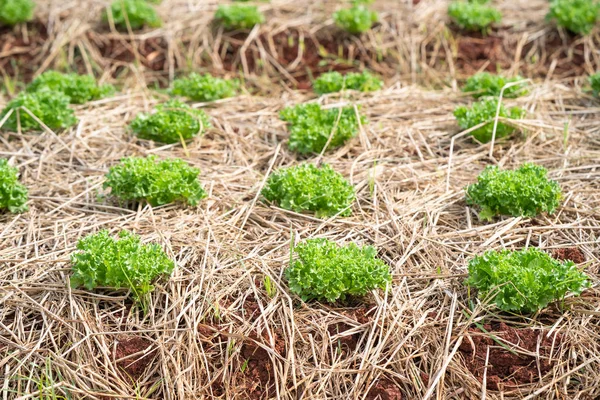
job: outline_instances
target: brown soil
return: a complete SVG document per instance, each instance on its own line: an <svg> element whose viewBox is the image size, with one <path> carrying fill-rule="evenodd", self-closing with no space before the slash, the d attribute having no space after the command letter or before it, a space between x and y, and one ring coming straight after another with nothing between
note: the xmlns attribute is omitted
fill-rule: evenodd
<svg viewBox="0 0 600 400"><path fill-rule="evenodd" d="M478 328L469 329L471 335L463 340L460 349L468 369L479 381L483 382L487 349L490 348L489 362L487 368L486 387L491 390L500 390L504 387L512 387L525 384L529 384L539 379L539 373L543 376L551 370L554 364L554 360L547 360L551 353L554 355L562 340L561 335L546 337L545 332L528 328L516 329L501 323L494 330L491 325L484 325L485 329L508 345L508 343L515 345L510 347L514 349L518 347L532 353L537 353L538 342L540 342L539 351L539 372L536 357L522 354L516 350L517 354L513 354L505 349ZM555 338L555 342L553 351L553 342Z"/></svg>
<svg viewBox="0 0 600 400"><path fill-rule="evenodd" d="M346 335L345 332L355 328L355 326L342 322L329 325L327 329L331 337L336 337L336 342L334 345L340 346L342 352L346 353L355 351L362 335L362 332ZM365 324L371 321L371 315L368 315L369 310L368 306L362 306L354 310L342 311L343 314L361 324Z"/></svg>
<svg viewBox="0 0 600 400"><path fill-rule="evenodd" d="M241 384L247 399L262 399L269 398L274 392L274 384L273 380L274 374L274 367L269 352L252 341L248 341L242 345L240 357L245 366L243 373L240 365L240 374ZM274 340L275 344L273 351L282 356L285 356L286 349L285 342L279 335L275 334ZM264 340L260 341L254 338L258 342L269 343L268 336L264 335Z"/></svg>
<svg viewBox="0 0 600 400"><path fill-rule="evenodd" d="M556 249L552 252L553 257L559 260L564 261L568 260L572 261L577 264L585 263L586 259L585 254L577 247L569 247Z"/></svg>
<svg viewBox="0 0 600 400"><path fill-rule="evenodd" d="M157 351L153 346L153 341L139 336L128 336L117 339L117 344L114 356L119 371L124 372L124 378L128 380L137 380L143 375L147 368L154 360Z"/></svg>
<svg viewBox="0 0 600 400"><path fill-rule="evenodd" d="M363 48L357 40L343 35L336 35L324 33L318 39L307 32L296 29L291 29L272 36L261 34L256 41L288 74L281 74L281 78L289 84L295 84L300 89L309 89L312 85L312 79L325 72L332 71L357 71L361 70L360 64L369 64L375 61L375 55ZM235 71L242 69L242 55L240 51L246 38L245 34L237 34L225 39L219 50L226 70ZM256 45L249 47L245 55L248 71L260 73L262 66L255 62L261 58Z"/></svg>
<svg viewBox="0 0 600 400"><path fill-rule="evenodd" d="M45 25L36 22L28 25L25 33L22 29L16 28L6 28L0 29L0 73L23 80L30 81L40 64L44 58L42 47L48 38L47 31Z"/></svg>
<svg viewBox="0 0 600 400"><path fill-rule="evenodd" d="M381 379L368 391L366 398L368 400L401 400L403 397L400 388L392 381L388 379Z"/></svg>
<svg viewBox="0 0 600 400"><path fill-rule="evenodd" d="M482 69L492 72L497 71L498 67L503 68L508 68L511 63L511 58L503 44L503 39L498 36L479 36L462 36L457 39L457 45L458 51L456 63L457 67L467 74L471 74Z"/></svg>

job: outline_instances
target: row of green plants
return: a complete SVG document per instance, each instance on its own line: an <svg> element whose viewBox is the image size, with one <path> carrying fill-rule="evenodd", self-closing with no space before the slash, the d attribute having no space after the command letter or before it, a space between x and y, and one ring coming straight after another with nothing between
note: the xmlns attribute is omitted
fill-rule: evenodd
<svg viewBox="0 0 600 400"><path fill-rule="evenodd" d="M600 9L600 3L596 0L550 0L549 5L549 11L546 18L549 21L554 21L558 26L563 28L572 33L580 35L586 35L590 33L598 20ZM460 28L467 31L480 32L485 35L489 33L493 25L502 21L502 13L494 7L489 5L490 0L455 0L448 6L448 13L452 21Z"/></svg>
<svg viewBox="0 0 600 400"><path fill-rule="evenodd" d="M506 311L533 312L562 297L567 293L580 293L590 282L571 262L560 263L541 251L530 249L519 252L491 252L470 261L468 284L477 289L482 300L494 299L498 307ZM353 244L342 246L324 239L310 239L291 248L293 258L285 275L291 291L305 300L343 301L348 297L361 296L377 288L385 289L392 283L388 265L376 257L377 250L371 247L360 247ZM73 284L91 289L98 287L129 288L138 300L153 289L151 283L158 276L170 273L174 265L157 245L142 245L138 236L123 232L119 240L113 239L106 231L83 239L78 245L78 252L73 255ZM515 170L501 170L497 167L488 167L479 176L476 182L466 188L466 203L480 208L480 218L489 220L498 215L534 217L543 212L553 213L560 204L562 194L558 183L549 179L545 168L532 164L525 164ZM207 195L198 180L199 170L178 159L158 160L155 156L127 158L109 169L103 187L125 204L145 201L154 206L182 202L195 206ZM327 164L304 164L278 169L269 176L261 193L266 202L294 212L310 212L319 217L349 216L356 196L354 188L346 179ZM289 124L290 134L289 148L304 154L315 154L341 145L356 134L361 124L367 123L355 107L324 108L315 102L284 109L280 118ZM155 114L139 114L130 126L138 135L152 139L182 141L210 125L206 115L184 103L173 99L157 107ZM65 85L61 80L44 77L25 91L25 95L54 92L66 99L66 105L78 98L80 102L105 96L110 90L99 90L97 85L81 85L88 90L74 90L80 85L79 80L69 75ZM0 165L4 170L0 187L0 206L15 212L26 211L27 189L17 181L17 170L4 160ZM478 75L468 81L463 89L477 97L498 95L503 88L506 97L516 97L527 90L519 84L507 89L505 78L489 75ZM208 100L235 94L236 84L208 85L212 91L208 95L199 94L206 85L207 76L191 75L182 85L174 85L173 93L195 99ZM340 75L342 83L342 91L350 80ZM564 278L568 280L562 283L553 280Z"/></svg>
<svg viewBox="0 0 600 400"><path fill-rule="evenodd" d="M585 35L590 33L597 21L600 10L600 3L595 0L550 0L547 19L555 21L557 25L575 34ZM118 29L125 30L129 29L136 30L145 27L161 27L162 21L151 3L158 1L140 0L115 0L102 16L103 21L112 24ZM488 4L491 0L455 0L448 6L448 13L452 21L460 28L469 31L478 31L484 34L489 33L493 24L501 22L502 18L501 12ZM333 19L338 27L352 34L360 34L369 30L378 20L378 14L369 9L368 5L373 0L350 0L350 7L343 8L333 13ZM256 5L234 4L220 5L213 17L227 30L246 30L265 22L265 16ZM32 20L35 6L33 0L0 0L0 24L11 26Z"/></svg>
<svg viewBox="0 0 600 400"><path fill-rule="evenodd" d="M570 260L560 261L536 247L520 250L491 250L472 258L468 264L468 276L464 284L475 289L481 302L485 304L493 304L502 311L519 314L535 313L568 295L578 295L591 285L589 277ZM376 255L378 251L374 246L360 246L354 243L342 245L324 238L316 238L302 241L290 246L290 263L283 273L290 291L305 301L317 301L333 303L359 299L374 290L389 290L393 283L389 265ZM89 291L97 288L114 289L128 289L135 300L144 304L156 281L162 277L171 275L175 268L175 263L157 243L142 244L140 237L128 231L121 231L116 239L104 230L80 239L75 250L71 255L72 273L70 279L71 286L75 288L84 287Z"/></svg>
<svg viewBox="0 0 600 400"><path fill-rule="evenodd" d="M129 29L138 30L144 27L158 28L164 23L151 3L157 3L161 1L139 0L115 0L102 14L102 20L120 30L125 31ZM214 19L226 30L247 30L265 22L265 16L256 5L234 4L220 5L214 15ZM373 0L351 0L351 6L340 10L333 14L333 18L337 26L352 34L359 34L367 31L379 20L376 12L370 10L367 5ZM35 4L32 0L0 0L0 24L11 26L32 20ZM233 0L239 2L246 2L243 0Z"/></svg>

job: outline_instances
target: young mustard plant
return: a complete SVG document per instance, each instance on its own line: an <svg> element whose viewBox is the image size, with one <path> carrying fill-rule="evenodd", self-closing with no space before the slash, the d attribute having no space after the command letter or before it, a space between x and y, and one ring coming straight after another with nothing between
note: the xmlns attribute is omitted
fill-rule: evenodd
<svg viewBox="0 0 600 400"><path fill-rule="evenodd" d="M562 192L559 184L555 181L548 179L547 170L543 167L530 163L526 163L514 170L501 170L496 166L488 166L478 177L476 183L469 185L466 189L466 200L469 205L476 205L481 208L480 219L489 220L496 216L503 215L529 217L533 218L543 212L552 214L560 204L562 197Z"/></svg>
<svg viewBox="0 0 600 400"><path fill-rule="evenodd" d="M50 129L55 130L71 127L77 123L77 119L74 114L73 110L69 108L70 98L61 92L57 92L47 89L43 89L35 92L22 92L8 103L0 115L0 121L9 113L12 113L5 122L1 129L17 132L20 126L22 131L40 131L44 128L28 113L32 114Z"/></svg>
<svg viewBox="0 0 600 400"><path fill-rule="evenodd" d="M102 17L105 22L108 22L111 17L116 28L122 30L127 30L128 23L131 30L138 30L146 26L156 28L162 26L162 21L153 6L145 0L114 0L110 6L109 11L105 10Z"/></svg>
<svg viewBox="0 0 600 400"><path fill-rule="evenodd" d="M98 85L93 76L89 75L81 75L73 73L65 74L55 71L47 71L35 78L27 87L27 92L35 92L46 89L57 92L62 92L70 98L70 103L75 104L83 104L89 101L100 99L109 96L115 92L114 86L110 85Z"/></svg>
<svg viewBox="0 0 600 400"><path fill-rule="evenodd" d="M106 229L95 234L89 235L81 239L77 244L77 251L71 254L72 269L71 286L75 288L82 286L89 290L99 287L107 287L116 289L125 288L130 290L136 300L143 300L146 295L155 289L151 283L163 275L171 275L175 265L158 244L142 244L139 236L127 231L120 231L118 239L113 238Z"/></svg>
<svg viewBox="0 0 600 400"><path fill-rule="evenodd" d="M448 14L455 24L462 29L469 31L479 31L483 34L488 34L493 23L501 22L502 16L501 12L494 8L489 6L482 2L472 1L454 0L456 1L451 2L448 9Z"/></svg>
<svg viewBox="0 0 600 400"><path fill-rule="evenodd" d="M35 7L35 3L31 0L0 0L0 25L12 26L32 20Z"/></svg>
<svg viewBox="0 0 600 400"><path fill-rule="evenodd" d="M290 150L303 154L320 153L327 144L327 149L334 149L341 146L347 141L358 134L360 125L368 122L364 118L358 115L354 107L349 107L325 109L316 103L308 103L286 108L280 112L280 119L289 123L290 136L288 146Z"/></svg>
<svg viewBox="0 0 600 400"><path fill-rule="evenodd" d="M0 158L0 210L6 209L12 213L21 213L27 211L28 189L18 181L18 169L9 165L7 159Z"/></svg>
<svg viewBox="0 0 600 400"><path fill-rule="evenodd" d="M194 137L203 133L211 126L209 118L203 110L191 108L188 104L173 99L157 106L155 112L150 114L142 113L138 114L130 125L132 132L143 139L169 144L188 141Z"/></svg>
<svg viewBox="0 0 600 400"><path fill-rule="evenodd" d="M485 124L469 133L477 140L482 143L486 143L492 140L494 129L494 120L496 117L498 109L498 98L487 98L475 103L469 108L465 106L460 106L455 109L454 113L459 125L463 129L470 129L480 124ZM497 117L511 119L515 120L520 119L524 116L525 112L522 108L518 107L506 108L502 103ZM496 127L496 139L502 138L511 134L516 130L512 126L504 122L499 121Z"/></svg>
<svg viewBox="0 0 600 400"><path fill-rule="evenodd" d="M550 10L547 16L547 20L555 20L558 26L562 27L571 32L576 34L583 35L589 34L596 23L600 12L600 3L596 0L550 0Z"/></svg>
<svg viewBox="0 0 600 400"><path fill-rule="evenodd" d="M375 289L384 289L391 281L389 266L383 261L377 257L377 250L371 246L360 247L353 243L343 246L327 239L309 239L294 246L293 250L294 258L289 268L284 272L289 284L290 290L305 301L312 300L326 301L331 303L346 300L351 297L360 297Z"/></svg>
<svg viewBox="0 0 600 400"><path fill-rule="evenodd" d="M104 188L111 188L112 195L124 201L132 201L137 202L145 200L152 206L158 206L179 201L185 202L192 206L197 205L207 195L197 178L201 170L190 166L184 161L178 158L159 160L154 156L146 157L129 157L122 160L120 164L111 167L106 177Z"/></svg>
<svg viewBox="0 0 600 400"><path fill-rule="evenodd" d="M185 77L174 79L172 93L174 95L186 97L194 101L204 102L208 102L235 96L239 88L240 84L237 79L230 80L214 77L209 74L200 75L196 73L192 73Z"/></svg>
<svg viewBox="0 0 600 400"><path fill-rule="evenodd" d="M220 5L215 14L214 18L219 21L224 28L228 30L237 30L239 29L244 30L251 29L256 25L263 23L266 20L264 16L256 6L236 4L230 5Z"/></svg>
<svg viewBox="0 0 600 400"><path fill-rule="evenodd" d="M360 1L354 0L351 7L339 10L333 14L333 18L337 26L342 29L351 34L357 35L365 32L371 29L372 25L378 21L378 15L376 12L372 11L365 5L371 2L369 1Z"/></svg>
<svg viewBox="0 0 600 400"><path fill-rule="evenodd" d="M506 78L502 76L485 72L480 72L468 78L467 81L462 90L464 92L471 93L474 98L477 98L491 96L496 97L500 96L503 87L507 86L504 90L503 95L504 98L516 98L527 94L526 83L522 77L518 76L511 78ZM520 81L524 81L520 84L515 84ZM514 83L514 85L508 86L507 85Z"/></svg>
<svg viewBox="0 0 600 400"><path fill-rule="evenodd" d="M600 94L600 72L590 75L589 80L590 84L593 91L594 96L598 97Z"/></svg>
<svg viewBox="0 0 600 400"><path fill-rule="evenodd" d="M493 250L488 251L482 255L474 257L469 263L468 268L469 275L466 284L477 289L479 298L483 301L491 300L501 311L526 314L533 313L544 308L551 302L562 299L568 293L578 295L591 284L586 274L580 271L572 261L559 261L553 258L545 252L535 248L530 248L525 250L513 251L504 249L499 251Z"/></svg>
<svg viewBox="0 0 600 400"><path fill-rule="evenodd" d="M353 187L346 179L327 164L322 164L319 168L312 164L303 164L279 169L270 175L261 193L267 201L277 203L281 208L298 212L314 212L317 217L348 216L352 213L351 206L355 198L355 192Z"/></svg>
<svg viewBox="0 0 600 400"><path fill-rule="evenodd" d="M380 90L383 86L383 82L380 78L373 75L369 71L364 71L361 73L350 73L343 75L336 71L322 74L314 81L313 86L314 91L320 95L337 92L344 90L354 90L362 92L368 92Z"/></svg>

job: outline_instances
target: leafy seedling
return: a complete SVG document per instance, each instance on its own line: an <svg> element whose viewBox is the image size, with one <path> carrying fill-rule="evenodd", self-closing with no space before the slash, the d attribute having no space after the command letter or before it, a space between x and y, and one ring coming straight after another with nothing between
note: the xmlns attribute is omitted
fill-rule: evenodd
<svg viewBox="0 0 600 400"><path fill-rule="evenodd" d="M331 303L346 300L351 297L357 297L364 296L370 291L380 288L384 290L391 281L391 276L388 265L377 257L377 250L371 246L360 247L353 243L343 246L326 239L309 239L296 245L293 250L295 258L290 267L286 269L285 275L289 283L290 290L305 301L312 300L326 301Z"/></svg>
<svg viewBox="0 0 600 400"><path fill-rule="evenodd" d="M0 158L0 210L6 209L12 213L21 213L27 211L28 189L18 181L18 169L9 165L7 159Z"/></svg>
<svg viewBox="0 0 600 400"><path fill-rule="evenodd" d="M515 170L501 170L496 166L488 166L478 177L476 183L469 185L466 189L466 200L469 205L476 205L480 207L481 211L479 215L481 219L490 220L495 216L501 215L529 217L533 218L543 212L552 214L560 204L562 197L562 192L559 184L555 181L548 179L547 170L543 167L528 162Z"/></svg>
<svg viewBox="0 0 600 400"><path fill-rule="evenodd" d="M46 90L61 92L68 96L71 104L83 104L89 101L96 100L112 95L115 91L114 85L98 85L94 77L87 75L81 75L73 73L65 74L55 71L48 71L35 78L27 88L27 92L36 92L42 90Z"/></svg>
<svg viewBox="0 0 600 400"><path fill-rule="evenodd" d="M352 7L339 10L333 14L333 19L338 27L351 34L357 35L368 31L378 20L378 14L370 9L365 5L370 2L362 1L353 1Z"/></svg>
<svg viewBox="0 0 600 400"><path fill-rule="evenodd" d="M0 24L3 25L12 26L32 20L35 7L35 3L31 0L0 0Z"/></svg>
<svg viewBox="0 0 600 400"><path fill-rule="evenodd" d="M312 164L302 164L302 165L279 169L269 176L261 193L267 201L277 203L281 208L298 212L310 211L318 217L345 216L351 215L351 206L355 198L355 191L351 184L340 174L326 164L317 167Z"/></svg>
<svg viewBox="0 0 600 400"><path fill-rule="evenodd" d="M16 132L19 128L23 131L42 131L42 127L35 118L39 120L50 129L55 130L71 127L77 123L77 119L74 114L73 110L69 108L70 98L61 92L55 92L48 89L43 89L35 92L22 92L16 97L8 103L0 115L0 121L9 113L11 114L2 127L3 129Z"/></svg>
<svg viewBox="0 0 600 400"><path fill-rule="evenodd" d="M525 115L525 111L519 107L513 107L508 109L501 103L498 111L498 98L487 98L475 103L469 108L464 106L460 106L455 109L454 114L460 127L466 130L482 124L482 126L473 130L469 133L480 143L487 143L492 140L494 129L494 120L497 114L499 118L515 119L514 120L520 119ZM496 139L508 136L514 132L516 129L507 123L499 121L496 126Z"/></svg>
<svg viewBox="0 0 600 400"><path fill-rule="evenodd" d="M198 180L200 170L190 166L184 161L178 158L167 159L158 161L155 155L144 158L140 157L130 157L123 159L121 163L110 168L104 183L104 188L111 188L111 194L123 201L130 201L139 202L144 200L154 207L179 201L195 206L207 195Z"/></svg>
<svg viewBox="0 0 600 400"><path fill-rule="evenodd" d="M72 269L71 286L75 288L83 286L88 290L92 290L98 287L105 287L117 289L125 288L130 290L136 300L143 300L146 295L154 290L153 281L163 275L171 275L175 265L158 244L142 244L139 236L127 231L120 232L118 239L113 238L106 229L95 234L86 236L77 243L77 251L71 255Z"/></svg>
<svg viewBox="0 0 600 400"><path fill-rule="evenodd" d="M359 126L366 123L366 119L357 115L354 107L349 107L329 109L323 109L318 103L309 103L286 108L280 112L280 119L289 123L290 136L288 146L290 150L303 154L319 153L325 149L333 149L341 146L348 140L358 134Z"/></svg>
<svg viewBox="0 0 600 400"><path fill-rule="evenodd" d="M578 295L591 285L587 275L579 270L572 261L559 261L535 247L518 251L503 250L499 251L492 250L488 251L481 256L474 257L469 263L468 269L469 275L466 284L477 289L480 300L491 299L498 308L503 311L525 314L533 313L546 307L550 302L562 299L568 293Z"/></svg>
<svg viewBox="0 0 600 400"><path fill-rule="evenodd" d="M502 76L493 74L486 72L481 72L469 77L462 90L464 92L470 93L475 98L485 97L489 96L498 97L502 92L504 98L516 98L527 94L526 83L522 77L518 76L511 78L506 78ZM515 84L520 81L524 82L521 84ZM502 89L506 86L503 92ZM514 83L514 85L509 85Z"/></svg>
<svg viewBox="0 0 600 400"><path fill-rule="evenodd" d="M316 79L313 84L313 88L316 93L320 95L337 92L344 90L354 90L362 92L368 92L380 90L383 86L383 82L380 78L373 75L367 71L363 71L362 73L350 73L343 75L336 71L323 74Z"/></svg>
<svg viewBox="0 0 600 400"><path fill-rule="evenodd" d="M141 29L145 26L156 28L162 26L162 21L153 6L145 0L114 0L109 9L104 11L102 19L107 23L111 17L116 28L122 30L127 30L128 26L133 30L137 30Z"/></svg>
<svg viewBox="0 0 600 400"><path fill-rule="evenodd" d="M586 35L591 32L598 19L598 15L600 11L600 2L593 0L550 0L550 10L546 19L556 21L557 25L575 34Z"/></svg>
<svg viewBox="0 0 600 400"><path fill-rule="evenodd" d="M266 20L264 16L256 6L236 4L230 5L220 5L217 10L214 17L226 30L246 30L251 29L256 25L263 23Z"/></svg>
<svg viewBox="0 0 600 400"><path fill-rule="evenodd" d="M139 113L130 125L132 132L140 138L157 142L170 144L179 142L183 143L205 132L211 125L208 117L205 112L199 109L193 109L188 105L178 100L170 100L165 103L157 106L155 112L150 114L144 113Z"/></svg>
<svg viewBox="0 0 600 400"><path fill-rule="evenodd" d="M467 31L478 31L485 35L488 34L491 29L492 24L500 22L502 18L502 15L500 11L481 2L470 2L459 0L457 0L450 3L448 10L448 14L452 20L458 27Z"/></svg>
<svg viewBox="0 0 600 400"><path fill-rule="evenodd" d="M202 75L192 72L189 76L176 79L173 84L172 94L185 97L195 101L208 102L235 96L240 86L239 80L228 80L214 77L209 74Z"/></svg>

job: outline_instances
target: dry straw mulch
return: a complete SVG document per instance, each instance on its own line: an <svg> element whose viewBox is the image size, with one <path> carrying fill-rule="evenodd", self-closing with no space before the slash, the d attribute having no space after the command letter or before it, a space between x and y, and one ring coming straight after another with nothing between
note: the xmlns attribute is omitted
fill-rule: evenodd
<svg viewBox="0 0 600 400"><path fill-rule="evenodd" d="M394 83L382 92L348 98L333 95L320 100L327 105L357 104L369 121L354 140L321 158L349 179L358 191L352 217L322 220L264 205L258 193L271 170L302 161L286 149L286 127L277 117L282 107L311 99L300 92L284 92L280 98L243 95L205 106L215 126L204 136L186 145L159 146L131 137L125 123L158 102L149 91L137 90L76 108L81 123L68 131L21 135L4 133L0 136L0 155L19 167L31 196L29 213L0 216L0 362L3 398L37 398L40 389L75 398L141 398L164 399L204 398L363 399L368 393L408 398L503 398L592 399L600 396L600 350L598 244L600 193L599 177L598 103L580 89L555 83L535 84L527 97L510 101L527 108L529 114L518 126L526 133L495 144L493 150L460 134L451 112L456 105L471 100L451 91L433 92ZM468 258L491 248L519 248L535 245L548 250L577 246L586 257L585 269L595 285L580 298L566 298L563 312L554 306L533 317L518 319L487 312L462 286ZM291 237L297 240L314 237L376 245L393 272L394 282L388 293L378 292L350 308L302 302L290 293L282 276L288 262ZM89 291L68 288L69 257L78 239L100 229L136 231L146 241L159 242L178 265L171 279L157 282L147 314L134 307L123 292ZM484 224L465 203L463 189L488 164L511 168L527 160L546 166L563 187L565 199L557 214L533 219L505 218ZM202 170L201 179L210 196L194 209L178 205L124 209L101 188L106 169L126 155L180 156ZM515 327L527 327L562 338L549 352L519 350L541 362L550 357L554 367L528 385L494 391L468 371L468 360L458 348L469 342L475 324L497 324L501 320ZM274 297L267 296L262 282L267 275L277 285Z"/></svg>
<svg viewBox="0 0 600 400"><path fill-rule="evenodd" d="M573 79L600 69L598 50L600 38L596 32L583 38L571 36L544 19L548 9L548 0L522 0L497 2L504 19L487 37L457 31L447 17L448 0L397 1L377 0L372 6L380 14L380 22L370 31L358 37L348 35L335 27L331 15L340 6L339 2L306 0L260 2L259 6L266 16L266 22L248 32L225 32L211 20L220 2L215 0L165 0L156 7L164 22L162 28L132 32L119 32L102 23L100 17L102 10L110 4L111 0L75 0L59 1L43 0L37 2L37 22L12 30L1 30L0 72L19 80L28 79L50 68L92 73L104 80L112 78L127 79L165 86L182 71L207 70L220 75L240 74L264 92L273 89L270 83L281 82L291 87L308 88L312 77L330 69L357 70L367 67L386 77L399 77L404 81L429 87L456 86L459 80L479 70L502 71L549 80Z"/></svg>

